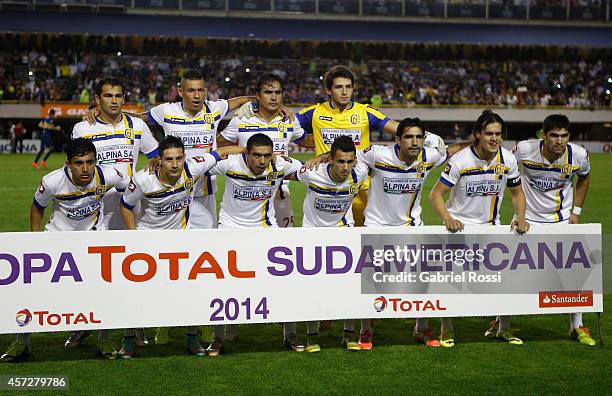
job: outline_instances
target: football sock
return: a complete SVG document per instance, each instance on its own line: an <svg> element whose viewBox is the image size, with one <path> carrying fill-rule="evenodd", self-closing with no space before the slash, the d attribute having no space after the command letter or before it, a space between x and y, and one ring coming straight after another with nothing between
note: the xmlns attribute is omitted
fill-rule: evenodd
<svg viewBox="0 0 612 396"><path fill-rule="evenodd" d="M224 339L225 331L225 325L217 325L213 326L213 337L216 338L223 340Z"/></svg>
<svg viewBox="0 0 612 396"><path fill-rule="evenodd" d="M440 318L441 328L441 330L442 332L447 331L453 332L454 331L453 326L452 318Z"/></svg>
<svg viewBox="0 0 612 396"><path fill-rule="evenodd" d="M583 326L582 315L584 314L580 313L570 313L570 322L571 330L573 330Z"/></svg>
<svg viewBox="0 0 612 396"><path fill-rule="evenodd" d="M354 333L355 323L354 319L348 319L344 320L344 332Z"/></svg>
<svg viewBox="0 0 612 396"><path fill-rule="evenodd" d="M17 335L17 341L24 344L29 346L30 344L30 333L20 333L18 334Z"/></svg>
<svg viewBox="0 0 612 396"><path fill-rule="evenodd" d="M361 333L368 331L371 333L373 333L371 322L371 319L361 319L360 322L361 330L360 328Z"/></svg>
<svg viewBox="0 0 612 396"><path fill-rule="evenodd" d="M307 334L318 334L318 330L319 322L317 321L308 321L307 323L306 321L307 330Z"/></svg>
<svg viewBox="0 0 612 396"><path fill-rule="evenodd" d="M283 323L283 334L284 338L287 338L288 335L297 333L296 332L296 328L297 326L296 322L286 322L288 323Z"/></svg>
<svg viewBox="0 0 612 396"><path fill-rule="evenodd" d="M428 318L417 318L416 321L415 327L415 331L419 333L423 333L427 328L428 324Z"/></svg>
<svg viewBox="0 0 612 396"><path fill-rule="evenodd" d="M506 315L502 316L498 316L497 319L499 324L498 331L500 332L506 329L510 329L511 327L511 322L512 316Z"/></svg>

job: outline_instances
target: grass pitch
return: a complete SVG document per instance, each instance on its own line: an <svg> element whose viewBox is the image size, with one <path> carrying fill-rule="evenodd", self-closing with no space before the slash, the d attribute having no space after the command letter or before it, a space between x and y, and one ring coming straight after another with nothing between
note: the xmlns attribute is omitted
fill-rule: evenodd
<svg viewBox="0 0 612 396"><path fill-rule="evenodd" d="M414 342L411 336L414 320L380 320L375 323L374 351L353 353L345 351L340 347L341 323L334 323L331 333L321 337L322 352L318 354L297 354L284 351L282 343L282 327L276 324L240 326L240 340L227 344L226 355L216 358L186 356L182 329L173 329L171 344L137 349L137 358L130 361L107 361L97 358L93 336L80 349L64 351L65 333L34 334L32 338L33 355L26 361L18 364L0 364L0 375L69 375L71 393L106 393L191 394L210 392L240 394L322 394L398 394L409 393L438 394L490 394L593 394L608 393L612 387L612 353L610 348L588 347L567 340L568 315L515 316L513 322L526 342L523 346L513 346L483 338L488 321L484 318L464 318L455 320L456 347L451 349L429 349ZM33 155L1 155L0 160L0 231L29 231L29 210L34 192L41 178L47 171L37 171L30 167ZM607 171L612 164L612 157L605 154L592 154L591 188L581 218L584 223L597 222L604 224L604 287L610 291L612 277L610 263L612 216L608 207L612 190ZM423 195L423 219L426 224L440 224L426 198L441 169L437 169L429 176ZM301 224L304 188L295 182L291 185L296 226ZM512 213L510 196L506 196L502 206L502 221L508 223ZM596 314L586 314L585 323L598 339ZM49 162L52 169L63 166L64 155L54 154ZM604 334L612 334L612 321L603 314L602 325ZM4 350L13 340L12 335L0 335L0 349ZM438 320L431 320L430 328L439 329ZM612 304L612 295L606 295L604 304ZM121 335L117 331L114 339L119 345ZM225 184L220 179L218 198ZM155 331L149 328L147 334L151 340ZM304 325L297 330L304 335ZM58 392L35 391L34 394Z"/></svg>

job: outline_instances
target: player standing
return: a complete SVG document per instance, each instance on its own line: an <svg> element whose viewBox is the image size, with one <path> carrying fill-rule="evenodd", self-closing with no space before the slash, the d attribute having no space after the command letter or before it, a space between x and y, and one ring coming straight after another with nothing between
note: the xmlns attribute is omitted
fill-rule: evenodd
<svg viewBox="0 0 612 396"><path fill-rule="evenodd" d="M210 170L211 175L226 175L226 184L219 216L219 229L254 228L261 228L278 227L275 221L275 210L272 202L282 184L284 178L297 172L303 166L299 161L280 156L273 160L273 142L268 136L258 132L249 138L246 145L246 152L241 155L232 155L217 164ZM297 339L295 323L284 323L284 342L286 347L293 351L300 352L304 350L304 345ZM214 326L214 335L211 343L207 349L207 353L211 356L216 356L223 352L225 325Z"/></svg>
<svg viewBox="0 0 612 396"><path fill-rule="evenodd" d="M31 231L39 232L45 209L49 203L53 203L52 214L48 222L45 226L45 231L53 232L58 231L72 231L105 230L105 225L103 221L104 205L103 197L112 188L123 191L129 179L125 178L119 171L111 168L104 168L96 165L96 148L89 140L78 138L69 142L66 149L67 160L65 166L44 176L36 193L31 207L30 218ZM17 334L17 339L0 359L7 362L15 361L29 353L30 349L30 333ZM97 339L99 352L105 357L111 359L115 357L116 352L111 340L111 330L100 330Z"/></svg>
<svg viewBox="0 0 612 396"><path fill-rule="evenodd" d="M521 182L516 159L511 152L502 147L502 134L505 129L505 123L499 115L486 109L477 120L473 132L475 144L456 153L450 160L430 194L430 199L433 207L449 231L454 232L463 230L464 224L473 225L500 225L499 212L506 185L511 191L512 201L516 214L511 226L520 233L528 232L529 225L525 219L525 196L521 187ZM498 316L497 327L488 330L486 334L494 336L511 344L519 345L523 343L511 327L511 316ZM442 321L441 342L454 346L454 335L452 321ZM452 190L451 195L445 206L444 194Z"/></svg>
<svg viewBox="0 0 612 396"><path fill-rule="evenodd" d="M51 109L48 116L39 122L38 127L42 129L41 140L41 147L35 158L35 160L31 165L36 169L42 167L46 169L48 168L46 161L51 154L55 144L55 133L59 133L61 130L60 126L54 124L56 114L55 109ZM39 167L38 162L44 152L44 157Z"/></svg>
<svg viewBox="0 0 612 396"><path fill-rule="evenodd" d="M570 136L570 122L566 115L559 114L547 116L543 123L543 138L518 142L513 151L518 162L522 164L521 173L526 200L526 221L545 225L568 224L578 224L583 206L589 189L589 179L590 165L587 151L583 147L569 142ZM570 313L570 337L578 342L591 346L596 344L588 328L583 326L582 313ZM574 175L577 175L574 198L573 183Z"/></svg>

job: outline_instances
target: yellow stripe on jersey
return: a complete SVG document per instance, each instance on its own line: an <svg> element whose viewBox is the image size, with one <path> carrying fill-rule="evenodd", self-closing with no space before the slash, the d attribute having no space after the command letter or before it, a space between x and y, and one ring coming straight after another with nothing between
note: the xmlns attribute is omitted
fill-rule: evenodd
<svg viewBox="0 0 612 396"><path fill-rule="evenodd" d="M496 208L498 201L498 197L494 195L494 196L491 197L490 212L489 220L488 223L490 224L494 224L495 219L496 215Z"/></svg>
<svg viewBox="0 0 612 396"><path fill-rule="evenodd" d="M562 205L561 194L562 190L560 188L556 193L555 199L556 201L556 206L553 214L556 222L560 221L559 215L558 214L560 210Z"/></svg>

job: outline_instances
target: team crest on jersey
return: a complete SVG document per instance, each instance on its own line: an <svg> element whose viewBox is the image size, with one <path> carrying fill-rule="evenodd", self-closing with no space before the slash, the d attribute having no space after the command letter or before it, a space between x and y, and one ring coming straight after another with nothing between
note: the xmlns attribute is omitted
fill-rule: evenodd
<svg viewBox="0 0 612 396"><path fill-rule="evenodd" d="M351 195L355 195L358 193L361 186L361 183L352 183L349 189L349 194Z"/></svg>
<svg viewBox="0 0 612 396"><path fill-rule="evenodd" d="M42 180L39 186L38 191L41 194L43 194L45 190L45 188L42 182Z"/></svg>
<svg viewBox="0 0 612 396"><path fill-rule="evenodd" d="M133 129L131 128L127 128L124 130L124 134L127 139L134 139L135 135L135 133Z"/></svg>
<svg viewBox="0 0 612 396"><path fill-rule="evenodd" d="M189 192L193 187L194 183L192 178L187 178L184 183L184 187L187 192Z"/></svg>
<svg viewBox="0 0 612 396"><path fill-rule="evenodd" d="M351 114L350 120L351 124L355 125L359 124L361 120L361 116L358 114L353 114L352 116Z"/></svg>
<svg viewBox="0 0 612 396"><path fill-rule="evenodd" d="M494 170L495 174L499 176L503 175L505 170L505 166L502 164L497 164L494 168Z"/></svg>
<svg viewBox="0 0 612 396"><path fill-rule="evenodd" d="M572 172L571 171L572 168L570 164L564 164L561 168L561 173L564 175L568 175Z"/></svg>
<svg viewBox="0 0 612 396"><path fill-rule="evenodd" d="M106 190L106 186L104 185L100 185L96 187L95 191L95 195L97 196L101 196L105 194Z"/></svg>
<svg viewBox="0 0 612 396"><path fill-rule="evenodd" d="M416 168L416 172L419 173L425 173L425 172L427 169L427 163L423 162L420 162L417 166Z"/></svg>
<svg viewBox="0 0 612 396"><path fill-rule="evenodd" d="M278 172L271 172L266 176L266 180L268 181L272 181L276 180L278 176Z"/></svg>
<svg viewBox="0 0 612 396"><path fill-rule="evenodd" d="M283 122L279 122L277 128L280 133L286 133L287 131L287 125Z"/></svg>
<svg viewBox="0 0 612 396"><path fill-rule="evenodd" d="M204 122L207 124L213 124L214 122L214 118L212 114L207 113L207 114L204 115Z"/></svg>

